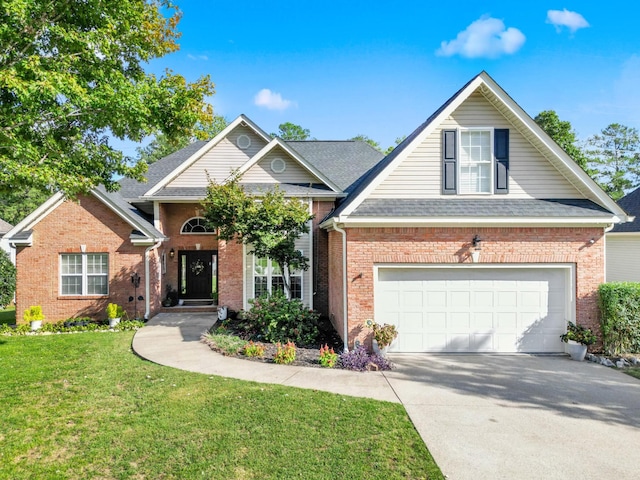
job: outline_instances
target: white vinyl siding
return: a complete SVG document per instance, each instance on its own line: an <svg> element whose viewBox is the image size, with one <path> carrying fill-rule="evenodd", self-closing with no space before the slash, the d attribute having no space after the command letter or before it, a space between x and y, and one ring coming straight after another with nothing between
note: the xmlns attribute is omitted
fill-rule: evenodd
<svg viewBox="0 0 640 480"><path fill-rule="evenodd" d="M213 180L221 182L228 178L231 172L239 168L244 164L267 144L264 140L247 127L238 126L227 136L166 186L170 188L185 187L204 187L208 185L208 176ZM251 145L246 149L240 149L237 145L237 138L241 135L247 135L251 140Z"/></svg>
<svg viewBox="0 0 640 480"><path fill-rule="evenodd" d="M608 233L606 237L606 282L640 282L640 234L622 234Z"/></svg>
<svg viewBox="0 0 640 480"><path fill-rule="evenodd" d="M275 149L246 171L242 177L241 183L283 183L300 184L321 183L319 180L299 164L297 160L293 159L280 149ZM283 159L285 166L285 170L280 173L273 172L271 166L272 161L277 158Z"/></svg>
<svg viewBox="0 0 640 480"><path fill-rule="evenodd" d="M499 198L584 198L570 182L498 111L477 91L465 102L413 151L408 154L407 158L376 187L369 198L441 198L442 184L441 180L442 162L442 130L487 127L509 129L509 193ZM452 198L449 194L444 198Z"/></svg>
<svg viewBox="0 0 640 480"><path fill-rule="evenodd" d="M61 295L108 295L108 254L93 254L81 253L79 254L60 254L60 291Z"/></svg>

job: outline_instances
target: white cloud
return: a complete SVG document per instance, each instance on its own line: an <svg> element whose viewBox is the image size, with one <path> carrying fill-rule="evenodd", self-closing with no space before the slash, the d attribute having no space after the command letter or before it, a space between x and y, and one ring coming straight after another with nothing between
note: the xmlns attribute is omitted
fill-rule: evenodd
<svg viewBox="0 0 640 480"><path fill-rule="evenodd" d="M495 58L503 54L512 54L519 50L526 40L525 35L515 27L506 28L502 20L484 16L468 26L464 31L460 32L454 40L442 42L436 53L442 56L452 56L457 54L469 58L477 58L482 57Z"/></svg>
<svg viewBox="0 0 640 480"><path fill-rule="evenodd" d="M208 56L206 55L196 55L188 54L187 57L188 59L193 60L197 60L206 61L208 60Z"/></svg>
<svg viewBox="0 0 640 480"><path fill-rule="evenodd" d="M547 18L546 22L555 26L558 32L562 30L562 27L566 27L573 33L579 29L589 27L590 25L582 15L578 13L566 9L562 10L549 10L547 13Z"/></svg>
<svg viewBox="0 0 640 480"><path fill-rule="evenodd" d="M264 107L271 110L284 110L295 104L289 100L283 99L280 93L273 92L269 89L262 89L255 95L254 100L255 105L259 106Z"/></svg>

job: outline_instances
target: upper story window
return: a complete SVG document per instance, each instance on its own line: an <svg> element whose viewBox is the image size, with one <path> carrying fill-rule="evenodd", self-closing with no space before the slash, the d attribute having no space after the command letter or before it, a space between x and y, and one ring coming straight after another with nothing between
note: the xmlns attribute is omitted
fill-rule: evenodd
<svg viewBox="0 0 640 480"><path fill-rule="evenodd" d="M266 294L272 294L276 291L284 291L284 278L278 264L273 260L266 258L259 258L254 256L254 297L258 298ZM291 298L298 299L302 299L302 271L290 272Z"/></svg>
<svg viewBox="0 0 640 480"><path fill-rule="evenodd" d="M61 274L60 283L60 295L108 295L108 254L76 253L74 254L60 254L60 270Z"/></svg>
<svg viewBox="0 0 640 480"><path fill-rule="evenodd" d="M459 181L459 186L458 193L463 194L470 194L491 193L492 161L493 156L492 149L492 134L491 130L461 130L460 135Z"/></svg>
<svg viewBox="0 0 640 480"><path fill-rule="evenodd" d="M206 219L203 217L193 217L184 223L181 229L181 234L215 234L215 231L209 228L206 223Z"/></svg>

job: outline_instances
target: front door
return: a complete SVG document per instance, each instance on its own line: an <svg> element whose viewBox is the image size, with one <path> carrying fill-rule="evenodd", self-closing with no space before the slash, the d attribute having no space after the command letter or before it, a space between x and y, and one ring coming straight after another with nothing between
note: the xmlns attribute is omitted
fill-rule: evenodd
<svg viewBox="0 0 640 480"><path fill-rule="evenodd" d="M217 252L213 250L203 250L191 251L179 251L179 258L180 259L179 272L180 298L189 299L213 299L217 290Z"/></svg>

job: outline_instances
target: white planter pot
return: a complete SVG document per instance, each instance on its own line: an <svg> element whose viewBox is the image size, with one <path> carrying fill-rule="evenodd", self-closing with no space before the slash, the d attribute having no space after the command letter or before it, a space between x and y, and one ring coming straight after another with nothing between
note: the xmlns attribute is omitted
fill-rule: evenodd
<svg viewBox="0 0 640 480"><path fill-rule="evenodd" d="M566 351L570 356L572 360L583 361L586 355L587 351L587 346L576 342L570 341L566 345Z"/></svg>
<svg viewBox="0 0 640 480"><path fill-rule="evenodd" d="M372 344L372 348L374 353L381 355L386 355L388 351L388 346L385 347L381 349L378 344L377 340L373 339Z"/></svg>
<svg viewBox="0 0 640 480"><path fill-rule="evenodd" d="M112 318L110 319L109 320L109 325L112 329L113 328L120 322L120 318Z"/></svg>
<svg viewBox="0 0 640 480"><path fill-rule="evenodd" d="M42 320L39 320L35 321L31 321L30 324L31 331L36 331L40 329L42 325Z"/></svg>

